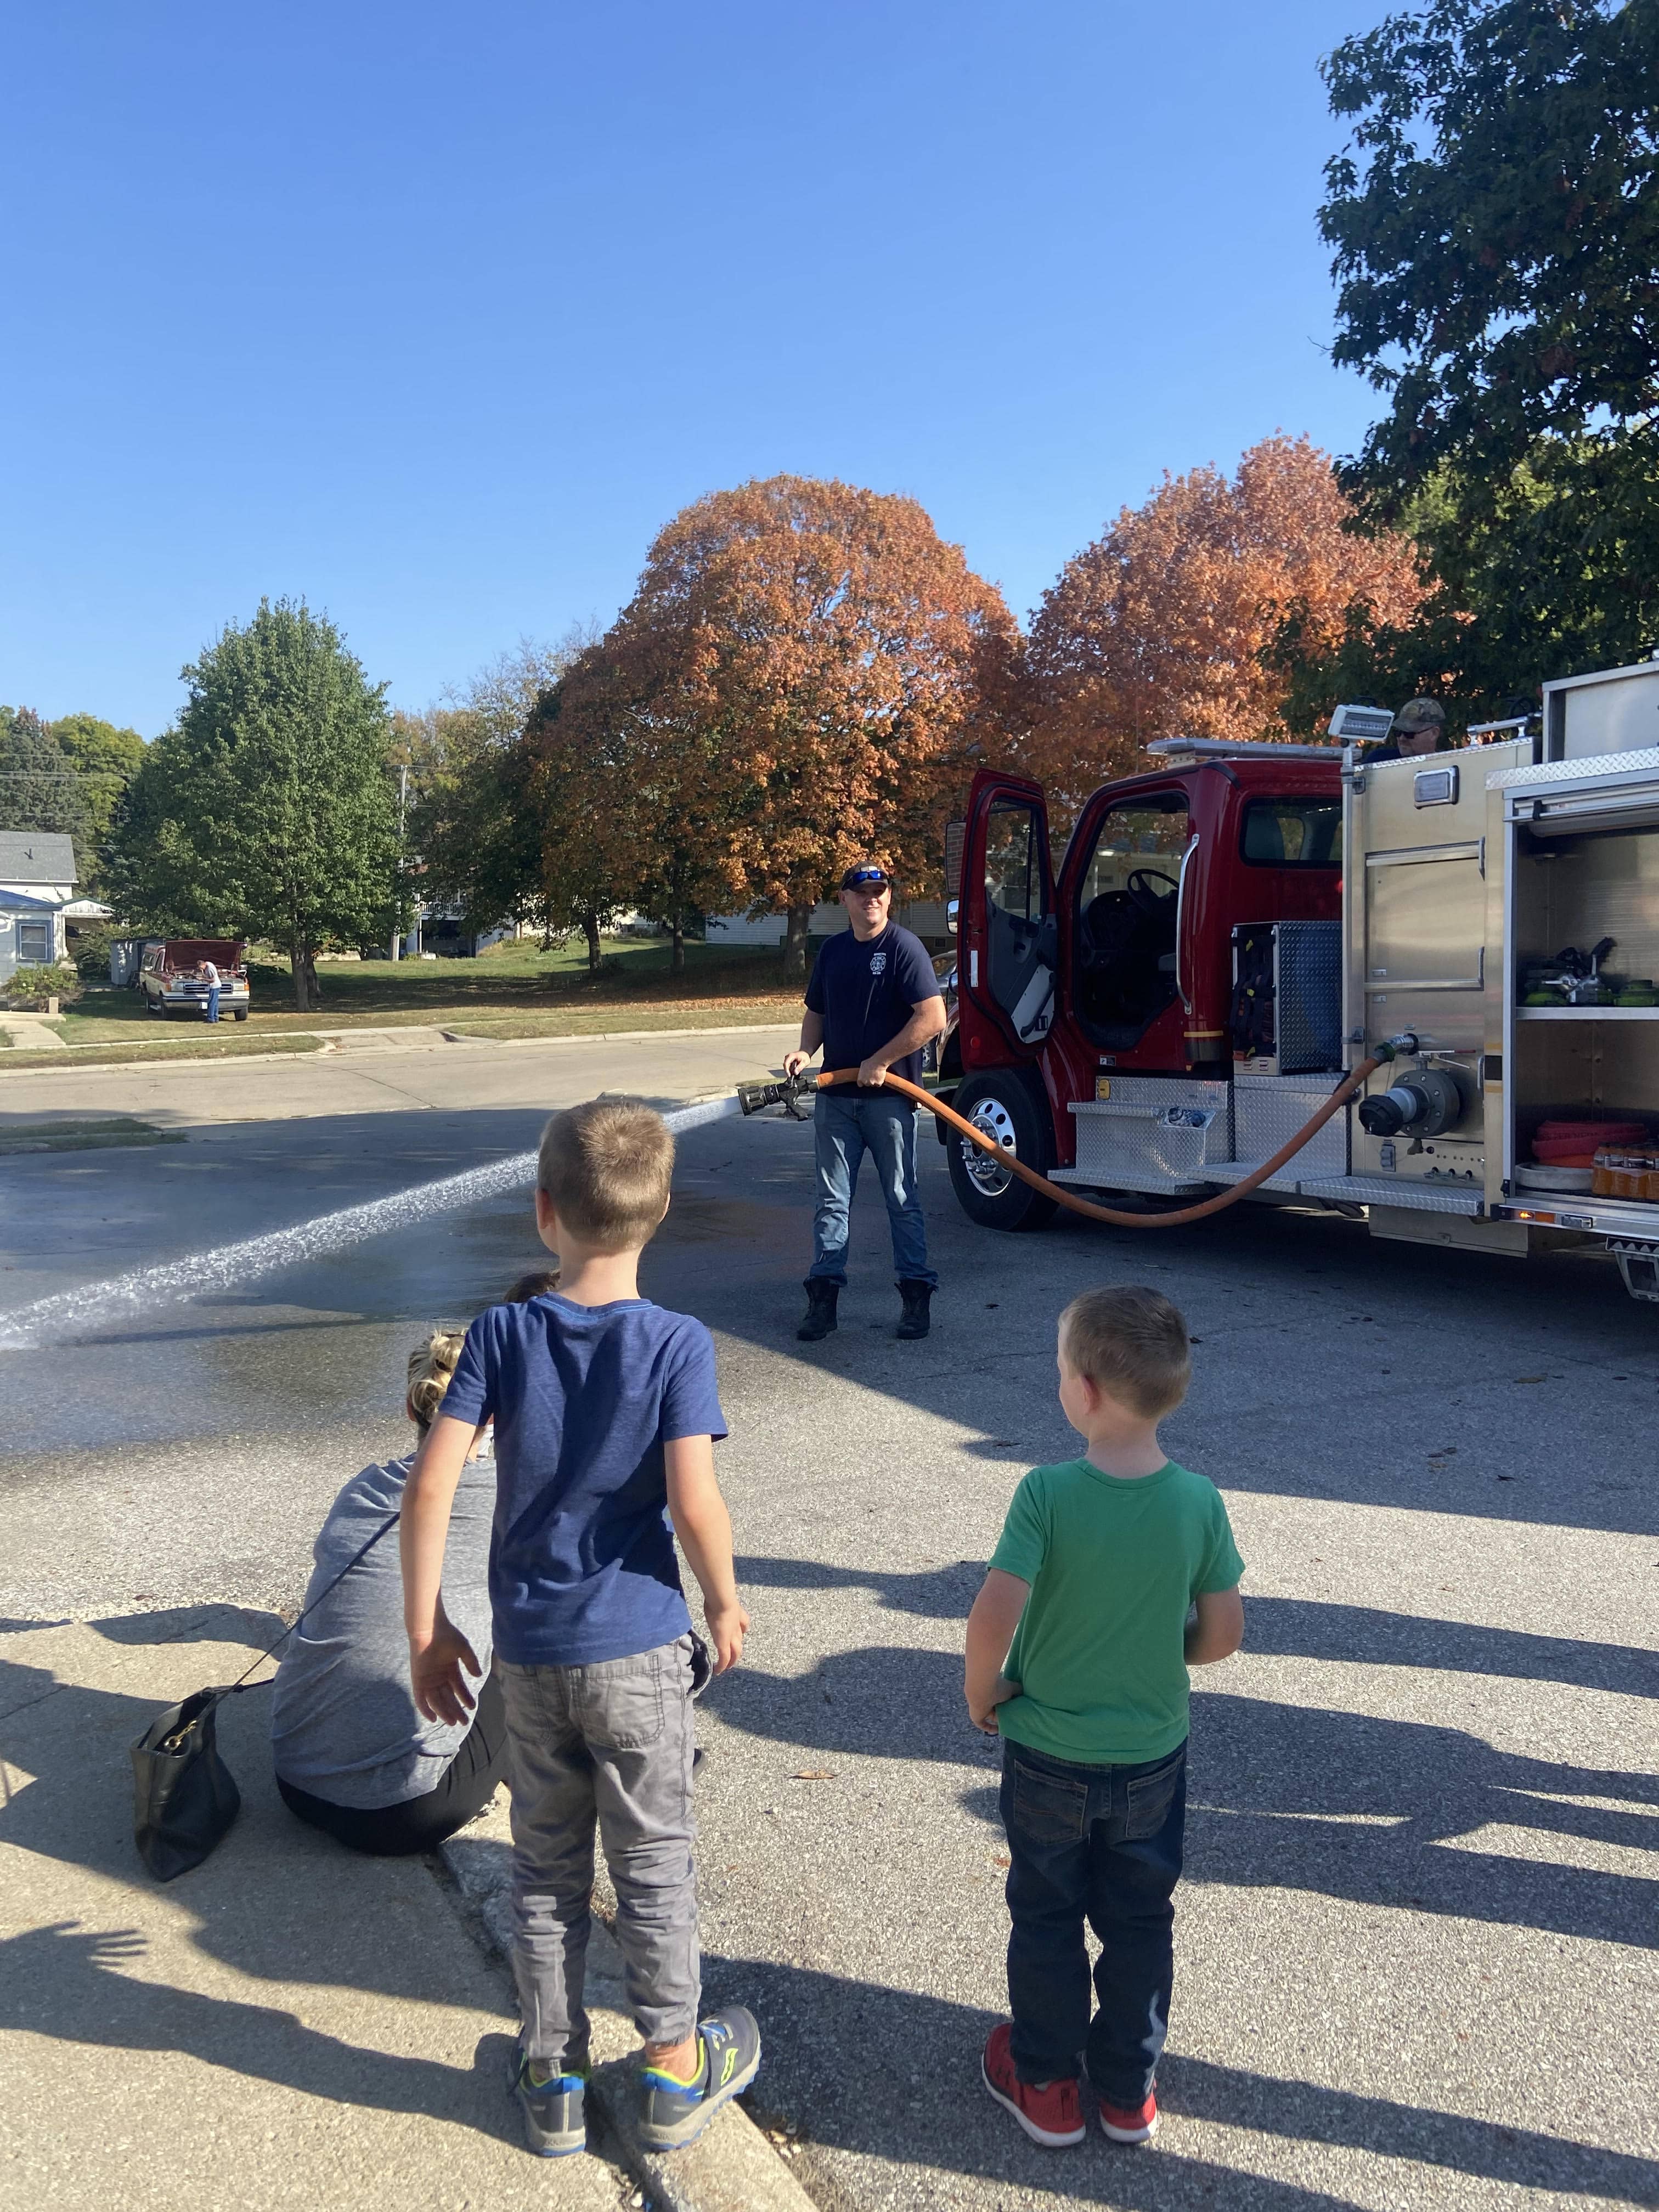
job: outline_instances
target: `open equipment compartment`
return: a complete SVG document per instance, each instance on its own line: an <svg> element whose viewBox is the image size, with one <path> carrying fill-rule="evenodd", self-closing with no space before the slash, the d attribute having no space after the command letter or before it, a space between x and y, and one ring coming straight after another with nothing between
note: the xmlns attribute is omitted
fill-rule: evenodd
<svg viewBox="0 0 1659 2212"><path fill-rule="evenodd" d="M1611 938L1601 969L1622 996L1659 976L1659 747L1516 767L1488 779L1493 835L1503 839L1502 1182L1493 1213L1542 1228L1591 1232L1611 1240L1631 1288L1644 1297L1659 1295L1659 1173L1649 1198L1522 1188L1516 1177L1545 1120L1644 1125L1651 1145L1659 1136L1659 1004L1528 1004L1528 984L1569 945L1585 953Z"/></svg>

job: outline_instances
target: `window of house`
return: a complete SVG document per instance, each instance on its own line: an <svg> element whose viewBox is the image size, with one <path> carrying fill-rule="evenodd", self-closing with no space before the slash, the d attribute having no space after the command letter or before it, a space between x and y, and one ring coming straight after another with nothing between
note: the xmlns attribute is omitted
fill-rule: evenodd
<svg viewBox="0 0 1659 2212"><path fill-rule="evenodd" d="M49 921L39 920L21 920L18 926L18 963L24 965L49 963L52 956L52 926Z"/></svg>

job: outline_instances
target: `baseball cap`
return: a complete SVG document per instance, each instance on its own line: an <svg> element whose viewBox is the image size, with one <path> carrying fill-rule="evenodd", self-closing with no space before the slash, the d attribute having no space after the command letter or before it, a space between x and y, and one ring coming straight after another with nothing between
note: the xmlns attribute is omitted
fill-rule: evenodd
<svg viewBox="0 0 1659 2212"><path fill-rule="evenodd" d="M840 889L873 890L890 886L891 878L884 867L876 863L865 863L850 866L842 874Z"/></svg>
<svg viewBox="0 0 1659 2212"><path fill-rule="evenodd" d="M1412 700L1396 714L1393 727L1397 732L1408 733L1443 725L1446 718L1443 708L1435 700L1425 696Z"/></svg>

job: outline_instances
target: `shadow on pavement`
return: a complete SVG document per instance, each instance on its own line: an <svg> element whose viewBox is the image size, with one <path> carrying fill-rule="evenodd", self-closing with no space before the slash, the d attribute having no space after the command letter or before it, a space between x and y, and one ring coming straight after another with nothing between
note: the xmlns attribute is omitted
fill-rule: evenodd
<svg viewBox="0 0 1659 2212"><path fill-rule="evenodd" d="M1522 1833L1541 1855L1551 1838L1650 1850L1659 1848L1659 1777L1601 1771L1504 1753L1463 1730L1200 1691L1194 1692L1188 1880L1316 1893L1364 1905L1401 1907L1641 1948L1659 1947L1659 1881L1522 1856L1513 1844L1482 1847L1480 1832L1492 1826ZM961 1662L951 1655L882 1645L832 1656L805 1676L783 1678L742 1668L712 1685L706 1703L728 1726L812 1752L971 1764L996 1758L969 1729L961 1706ZM995 1820L995 1788L988 1782L963 1797L969 1811ZM1616 1809L1566 1802L1577 1797L1614 1801Z"/></svg>
<svg viewBox="0 0 1659 2212"><path fill-rule="evenodd" d="M1568 2191L1620 2203L1651 2205L1659 2191L1659 2163L1541 2133L1295 2080L1279 2080L1169 2051L1160 2069L1158 2096L1170 2124L1155 2152L1123 2151L1091 2130L1086 2144L1058 2154L1030 2146L980 2087L979 2052L998 2015L946 2000L764 1961L705 1959L705 1984L713 2002L745 2002L756 2009L775 2059L800 2088L813 2139L830 2148L1018 2184L1060 2189L1073 2199L1143 2212L1206 2201L1271 2212L1352 2212L1352 2199L1185 2154L1179 2124L1188 2118L1303 2143L1341 2147L1392 2160L1414 2161L1516 2189ZM920 2085L908 2109L902 2086ZM888 2084L878 2100L868 2092L871 2082Z"/></svg>

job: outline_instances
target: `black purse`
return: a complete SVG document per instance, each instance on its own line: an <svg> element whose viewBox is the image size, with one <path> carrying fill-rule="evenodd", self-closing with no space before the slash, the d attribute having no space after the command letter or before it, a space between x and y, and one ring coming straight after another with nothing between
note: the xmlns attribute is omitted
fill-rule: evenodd
<svg viewBox="0 0 1659 2212"><path fill-rule="evenodd" d="M246 1678L270 1658L398 1522L394 1513L267 1650L258 1655L233 1685L202 1689L159 1715L131 1748L135 1788L134 1830L136 1846L149 1872L164 1883L202 1863L228 1831L240 1807L240 1791L216 1747L216 1716L219 1705L229 1696L269 1686L274 1676L252 1683Z"/></svg>

